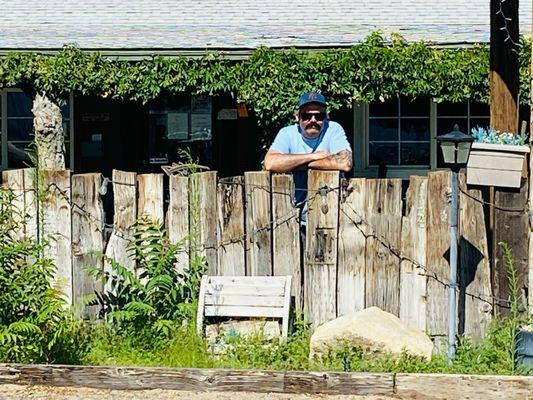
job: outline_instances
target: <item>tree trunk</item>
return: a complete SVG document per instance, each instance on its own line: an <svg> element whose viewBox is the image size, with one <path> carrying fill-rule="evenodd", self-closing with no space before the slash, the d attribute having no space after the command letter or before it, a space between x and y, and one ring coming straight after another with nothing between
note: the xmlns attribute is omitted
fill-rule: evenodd
<svg viewBox="0 0 533 400"><path fill-rule="evenodd" d="M45 95L37 94L33 102L33 106L32 111L34 115L34 128L38 167L45 170L52 170L65 169L65 150L61 111L58 105L54 103Z"/></svg>

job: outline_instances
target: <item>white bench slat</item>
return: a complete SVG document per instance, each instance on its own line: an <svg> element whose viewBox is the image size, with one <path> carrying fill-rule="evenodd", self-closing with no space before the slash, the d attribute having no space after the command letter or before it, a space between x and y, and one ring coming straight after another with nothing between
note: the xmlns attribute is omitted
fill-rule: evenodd
<svg viewBox="0 0 533 400"><path fill-rule="evenodd" d="M252 306L254 307L240 306L209 306L205 305L205 316L238 317L273 317L282 318L285 312L284 308L272 307L260 307Z"/></svg>
<svg viewBox="0 0 533 400"><path fill-rule="evenodd" d="M285 286L257 286L253 285L247 286L233 286L230 284L206 284L205 294L210 295L218 295L222 294L235 295L250 295L252 294L256 296L284 296L285 292Z"/></svg>
<svg viewBox="0 0 533 400"><path fill-rule="evenodd" d="M210 276L207 283L216 284L229 284L233 285L254 286L280 286L284 287L286 282L286 276Z"/></svg>
<svg viewBox="0 0 533 400"><path fill-rule="evenodd" d="M221 294L207 294L205 297L205 305L208 306L214 305L237 306L245 306L284 307L285 303L285 296L267 296L247 295L237 294L235 295L224 292Z"/></svg>

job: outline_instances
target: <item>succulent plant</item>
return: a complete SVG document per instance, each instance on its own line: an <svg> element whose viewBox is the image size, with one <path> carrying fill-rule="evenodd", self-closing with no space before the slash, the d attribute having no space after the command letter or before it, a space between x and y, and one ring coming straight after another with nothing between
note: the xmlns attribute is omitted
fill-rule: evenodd
<svg viewBox="0 0 533 400"><path fill-rule="evenodd" d="M476 142L481 143L497 144L516 145L523 145L526 143L527 137L526 135L515 135L511 133L507 132L501 132L491 127L484 128L479 126L475 126L477 127L471 129L471 133Z"/></svg>

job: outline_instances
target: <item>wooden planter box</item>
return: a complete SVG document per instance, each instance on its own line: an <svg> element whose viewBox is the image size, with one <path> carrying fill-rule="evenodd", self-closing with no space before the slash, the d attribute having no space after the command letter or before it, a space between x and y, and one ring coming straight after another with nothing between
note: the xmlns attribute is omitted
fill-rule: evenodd
<svg viewBox="0 0 533 400"><path fill-rule="evenodd" d="M530 152L529 146L491 144L483 143L473 143L467 167L467 184L518 188L520 185L521 177L527 175L526 159L525 155Z"/></svg>

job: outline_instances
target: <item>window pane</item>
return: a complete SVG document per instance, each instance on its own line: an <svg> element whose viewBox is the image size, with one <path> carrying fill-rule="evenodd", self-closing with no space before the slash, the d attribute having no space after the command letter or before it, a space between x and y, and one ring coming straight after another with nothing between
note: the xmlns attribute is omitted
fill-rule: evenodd
<svg viewBox="0 0 533 400"><path fill-rule="evenodd" d="M383 162L388 165L398 165L398 143L374 143L370 142L369 145L369 161L370 165L378 165Z"/></svg>
<svg viewBox="0 0 533 400"><path fill-rule="evenodd" d="M370 141L398 141L398 119L371 119L369 122L369 135Z"/></svg>
<svg viewBox="0 0 533 400"><path fill-rule="evenodd" d="M29 141L33 140L33 119L8 119L8 140L23 141Z"/></svg>
<svg viewBox="0 0 533 400"><path fill-rule="evenodd" d="M470 129L480 126L479 127L487 128L490 124L490 118L471 118L470 121Z"/></svg>
<svg viewBox="0 0 533 400"><path fill-rule="evenodd" d="M456 124L458 125L460 131L466 134L470 133L468 132L468 120L465 116L465 118L437 118L437 135L442 135L451 132Z"/></svg>
<svg viewBox="0 0 533 400"><path fill-rule="evenodd" d="M430 143L401 143L401 165L430 165Z"/></svg>
<svg viewBox="0 0 533 400"><path fill-rule="evenodd" d="M429 140L430 136L429 127L429 119L401 119L400 121L401 133L400 131L402 141L425 141Z"/></svg>
<svg viewBox="0 0 533 400"><path fill-rule="evenodd" d="M7 92L7 117L34 117L31 111L32 105L32 99L25 94L21 92Z"/></svg>
<svg viewBox="0 0 533 400"><path fill-rule="evenodd" d="M453 102L444 102L437 104L437 116L468 116L468 106L467 102L451 103Z"/></svg>
<svg viewBox="0 0 533 400"><path fill-rule="evenodd" d="M27 153L28 148L31 152L31 142L27 142L19 143L8 142L7 146L8 148L8 168L22 168L32 166L31 160Z"/></svg>
<svg viewBox="0 0 533 400"><path fill-rule="evenodd" d="M470 105L470 116L490 116L490 110L489 105L485 103L471 102Z"/></svg>
<svg viewBox="0 0 533 400"><path fill-rule="evenodd" d="M67 100L66 104L61 107L61 113L63 120L67 119L67 121L70 117L70 102L68 101Z"/></svg>
<svg viewBox="0 0 533 400"><path fill-rule="evenodd" d="M378 101L370 103L369 108L369 115L372 117L377 117L382 116L393 117L398 116L398 98L390 99L383 102Z"/></svg>
<svg viewBox="0 0 533 400"><path fill-rule="evenodd" d="M402 97L400 100L400 112L401 116L429 116L430 108L430 102L426 97L422 97L414 99L406 98Z"/></svg>

